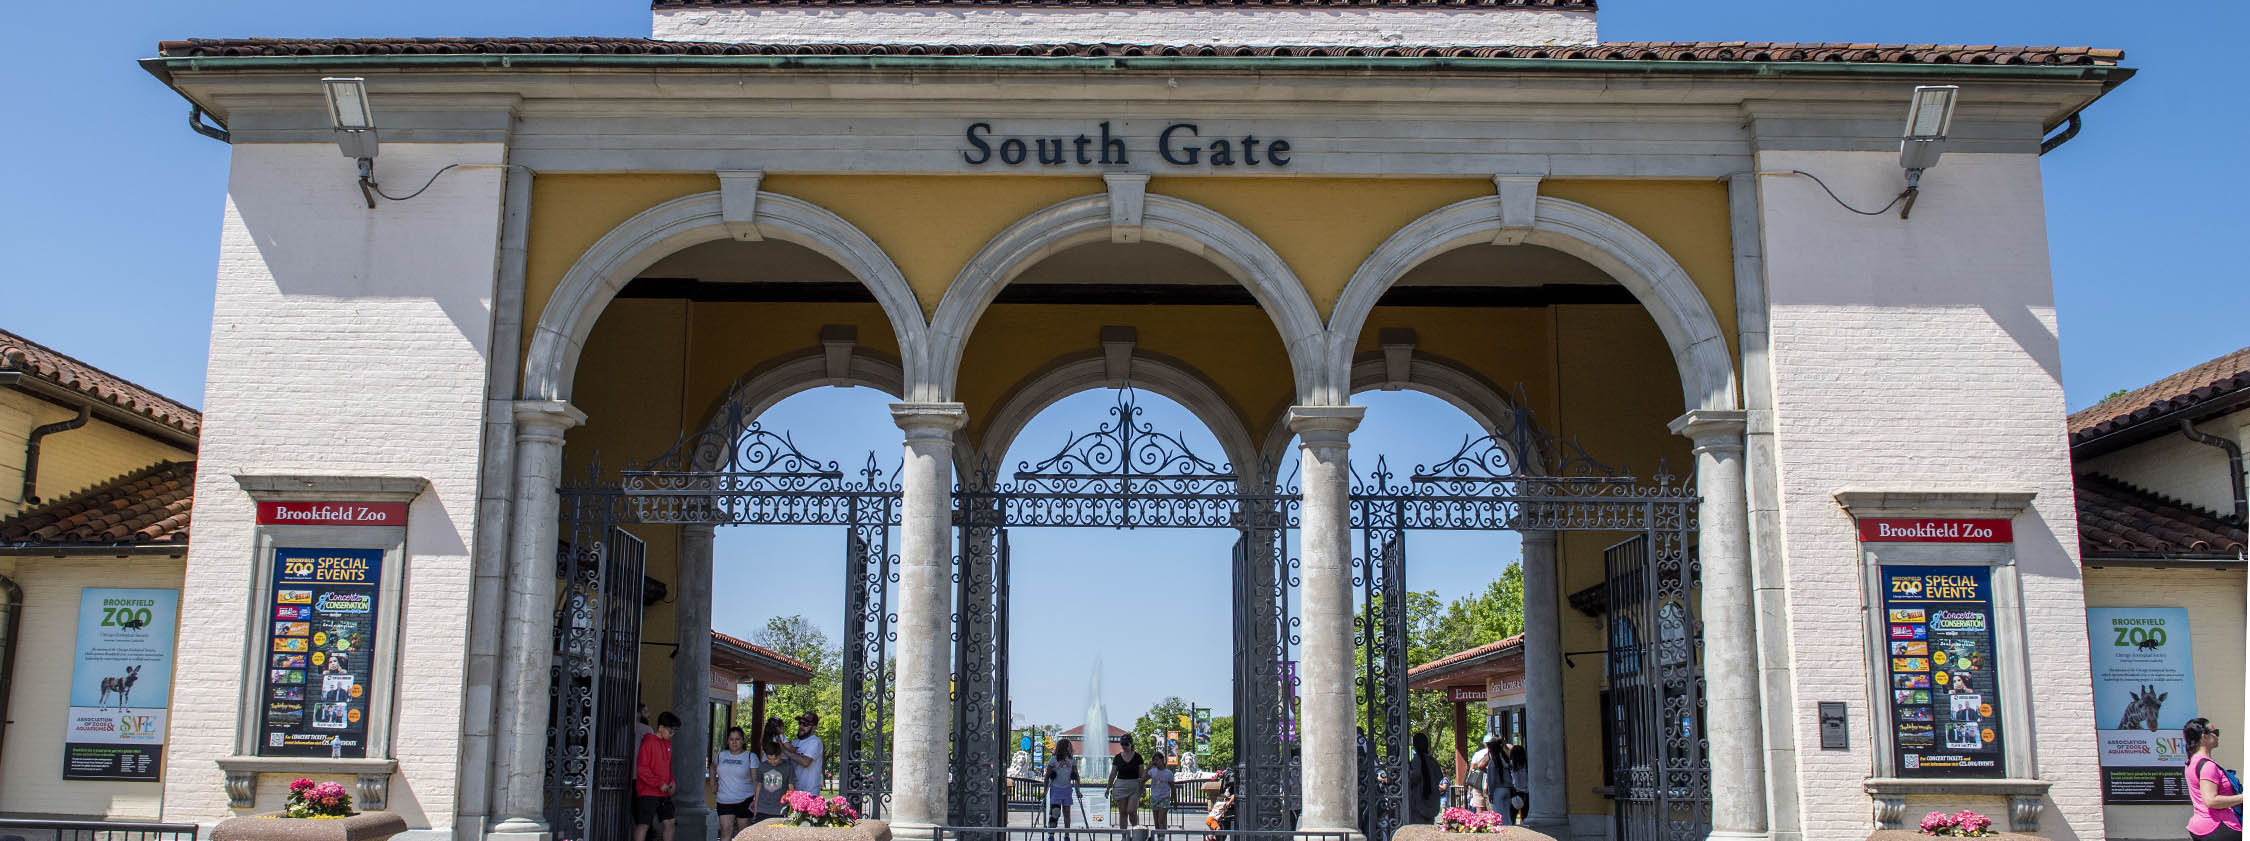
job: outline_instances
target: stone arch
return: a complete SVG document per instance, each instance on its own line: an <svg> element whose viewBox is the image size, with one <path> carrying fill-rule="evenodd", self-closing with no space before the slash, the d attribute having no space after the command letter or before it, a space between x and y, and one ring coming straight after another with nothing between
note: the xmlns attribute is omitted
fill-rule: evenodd
<svg viewBox="0 0 2250 841"><path fill-rule="evenodd" d="M1675 357L1687 409L1737 409L1736 375L1725 336L1709 304L1683 268L1655 242L1623 221L1586 205L1555 198L1538 198L1535 222L1523 242L1565 252L1601 269L1634 294L1655 321ZM1375 303L1395 282L1424 261L1457 247L1492 242L1502 225L1501 198L1492 196L1458 202L1427 214L1394 233L1354 272L1331 317L1327 368L1340 380L1349 373L1356 342Z"/></svg>
<svg viewBox="0 0 2250 841"><path fill-rule="evenodd" d="M1256 469L1258 452L1241 417L1204 375L1186 363L1162 355L1137 350L1131 355L1129 385L1172 399L1198 418L1218 441L1229 464L1238 476L1248 476ZM1064 398L1091 389L1111 386L1107 360L1098 354L1064 356L1011 389L995 408L979 444L979 451L996 460L992 467L1006 476L1014 468L999 463L1024 427L1042 411Z"/></svg>
<svg viewBox="0 0 2250 841"><path fill-rule="evenodd" d="M1317 396L1326 330L1308 293L1279 255L1247 229L1215 211L1181 199L1152 194L1145 195L1138 232L1144 241L1175 247L1204 258L1246 287L1275 324L1289 355L1299 398ZM929 391L923 392L918 381L914 400L950 400L967 341L977 321L1003 287L1039 260L1074 246L1111 240L1114 224L1109 195L1097 194L1064 201L1022 218L985 245L960 272L941 301L930 326Z"/></svg>
<svg viewBox="0 0 2250 841"><path fill-rule="evenodd" d="M732 237L722 217L721 193L714 191L671 200L643 211L601 237L568 269L541 313L526 350L523 398L568 401L582 344L617 291L659 259L693 245ZM753 220L762 236L811 249L837 263L870 289L890 322L902 353L904 379L913 382L929 342L918 300L897 267L871 238L838 216L809 202L775 193L758 192Z"/></svg>
<svg viewBox="0 0 2250 841"><path fill-rule="evenodd" d="M1509 456L1538 461L1537 453L1518 454L1506 445L1505 435L1513 421L1517 405L1486 378L1452 360L1417 351L1408 363L1405 380L1393 381L1384 356L1379 352L1361 354L1348 370L1346 396L1382 389L1408 390L1432 396L1458 409L1489 434L1503 436L1502 447L1510 450ZM1271 427L1260 451L1262 463L1279 467L1295 435L1283 417ZM1518 467L1534 474L1541 468L1537 463L1524 463Z"/></svg>

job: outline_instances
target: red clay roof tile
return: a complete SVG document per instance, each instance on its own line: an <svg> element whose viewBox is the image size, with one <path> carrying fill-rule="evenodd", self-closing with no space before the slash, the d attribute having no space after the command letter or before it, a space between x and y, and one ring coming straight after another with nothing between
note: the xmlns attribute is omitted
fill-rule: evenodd
<svg viewBox="0 0 2250 841"><path fill-rule="evenodd" d="M0 329L0 367L25 371L28 375L55 383L123 409L155 419L171 427L193 434L200 431L200 413L178 402L45 346Z"/></svg>
<svg viewBox="0 0 2250 841"><path fill-rule="evenodd" d="M2088 473L2075 476L2076 495L2082 559L2110 557L2237 558L2245 551L2245 529L2200 508L2146 491L2109 477Z"/></svg>
<svg viewBox="0 0 2250 841"><path fill-rule="evenodd" d="M194 473L194 462L160 462L0 521L0 546L64 547L156 545L184 545L188 542Z"/></svg>
<svg viewBox="0 0 2250 841"><path fill-rule="evenodd" d="M2070 415L2067 421L2071 444L2075 446L2118 430L2250 388L2250 346L2169 376L2149 385L2112 397Z"/></svg>

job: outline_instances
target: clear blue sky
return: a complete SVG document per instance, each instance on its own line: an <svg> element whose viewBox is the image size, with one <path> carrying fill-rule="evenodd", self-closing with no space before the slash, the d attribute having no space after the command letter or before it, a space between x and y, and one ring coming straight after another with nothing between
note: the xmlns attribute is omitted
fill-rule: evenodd
<svg viewBox="0 0 2250 841"><path fill-rule="evenodd" d="M0 253L9 254L0 324L193 405L200 406L227 148L185 128L186 104L133 64L163 39L200 36L646 35L648 11L641 0L331 3L273 0L194 3L123 0L94 6L54 2L0 3L0 30L20 33L0 71L0 95L14 118L0 145L12 165L0 190ZM2227 253L2250 229L2242 200L2250 99L2239 77L2240 37L2250 29L2250 4L2220 0L2149 5L2100 0L1845 3L1796 0L1606 0L1600 19L1604 40L1893 41L1988 44L2084 44L2125 49L2141 75L2088 113L2085 134L2043 161L2069 406L2075 409L2250 343L2250 284ZM1109 601L1148 610L1151 622L1132 641L1101 633L1115 609L1070 608L1019 619L1086 631L1078 648L1105 651L1112 708L1127 716L1160 693L1224 699L1224 644L1195 645L1225 628L1210 609L1217 587L1192 580L1223 560L1226 547L1213 536L1134 532L1087 549L1070 535L1020 534L1017 557L1054 557L1053 567L1018 560L1033 600L1065 607L1075 595L1071 567L1123 563L1138 572ZM839 393L834 406L786 406L824 423L786 424L834 436L818 449L842 454L896 446L897 435L866 394ZM1360 446L1412 461L1429 441L1456 441L1466 419L1440 411L1384 411L1377 405ZM832 536L727 536L728 556L753 569L804 551L815 568L840 569ZM1474 587L1511 548L1495 544L1439 554L1479 559L1456 570L1418 567L1415 586L1457 593ZM1055 668L1052 697L1020 702L1033 719L1073 720L1083 703L1083 668ZM1164 681L1135 674L1126 649L1207 653ZM1098 399L1085 413L1063 408L1044 416L1028 440L1052 440L1073 417L1099 417ZM721 605L726 627L746 631L759 607ZM816 618L833 628L834 587L821 587ZM1415 418L1388 432L1377 419L1404 413ZM849 415L865 425L828 422Z"/></svg>

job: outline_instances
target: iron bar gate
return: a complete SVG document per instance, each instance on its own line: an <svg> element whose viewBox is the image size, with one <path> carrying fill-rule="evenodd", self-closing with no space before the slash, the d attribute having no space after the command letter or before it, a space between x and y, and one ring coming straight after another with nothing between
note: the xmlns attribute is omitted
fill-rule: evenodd
<svg viewBox="0 0 2250 841"><path fill-rule="evenodd" d="M1711 824L1701 629L1694 592L1698 578L1695 559L1676 532L1652 531L1611 546L1604 553L1606 598L1605 631L1608 641L1609 718L1616 737L1609 746L1610 788L1618 841L1699 841L1708 834Z"/></svg>

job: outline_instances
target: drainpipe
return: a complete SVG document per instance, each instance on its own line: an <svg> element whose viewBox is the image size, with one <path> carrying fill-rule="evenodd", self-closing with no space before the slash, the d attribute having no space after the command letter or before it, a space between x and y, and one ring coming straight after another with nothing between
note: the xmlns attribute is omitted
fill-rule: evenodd
<svg viewBox="0 0 2250 841"><path fill-rule="evenodd" d="M2181 420L2181 432L2189 439L2198 443L2219 448L2228 454L2229 474L2234 507L2233 522L2238 525L2250 526L2250 495L2246 495L2243 453L2241 447L2234 441L2200 432L2194 428L2192 421L2185 419Z"/></svg>
<svg viewBox="0 0 2250 841"><path fill-rule="evenodd" d="M45 425L35 428L28 437L26 446L21 498L25 506L38 504L39 500L35 494L36 483L42 439L48 435L84 427L90 419L90 405L81 405L73 419Z"/></svg>
<svg viewBox="0 0 2250 841"><path fill-rule="evenodd" d="M12 679L19 629L21 604L23 597L20 587L6 575L0 575L0 748L4 748L4 742L8 720L8 700L12 691Z"/></svg>

